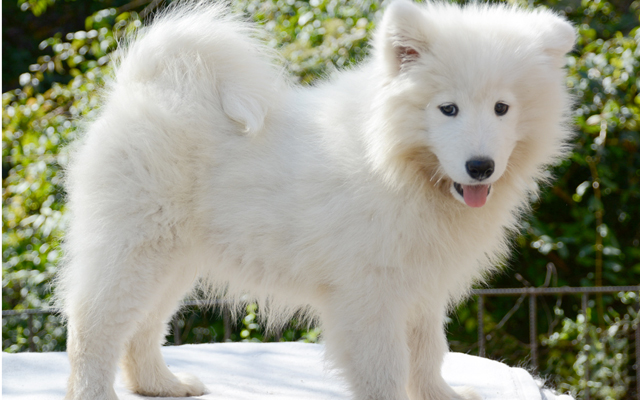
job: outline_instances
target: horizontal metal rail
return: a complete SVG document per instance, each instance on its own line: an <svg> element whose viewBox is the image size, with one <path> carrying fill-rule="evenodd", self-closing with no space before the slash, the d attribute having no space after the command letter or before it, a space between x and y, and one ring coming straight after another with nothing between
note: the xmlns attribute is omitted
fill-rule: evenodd
<svg viewBox="0 0 640 400"><path fill-rule="evenodd" d="M45 314L61 314L61 309L51 307L51 308L28 309L18 310L2 310L2 316L30 315ZM222 299L216 299L212 300L190 300L182 302L182 306L212 306L226 303L229 301Z"/></svg>
<svg viewBox="0 0 640 400"><path fill-rule="evenodd" d="M640 292L640 285L636 285L634 286L613 286L591 287L548 287L544 288L538 287L511 288L489 289L473 289L471 292L472 295L490 295L494 296L509 295L519 295L523 294L536 295L566 294L599 293L635 292Z"/></svg>
<svg viewBox="0 0 640 400"><path fill-rule="evenodd" d="M60 313L60 310L55 308L43 308L41 309L35 309L13 310L2 310L2 315L3 317L7 316L26 315L49 314L56 314Z"/></svg>

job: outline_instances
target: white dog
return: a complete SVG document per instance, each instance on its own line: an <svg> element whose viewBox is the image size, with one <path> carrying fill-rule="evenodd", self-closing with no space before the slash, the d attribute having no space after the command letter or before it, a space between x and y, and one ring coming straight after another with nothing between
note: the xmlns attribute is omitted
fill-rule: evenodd
<svg viewBox="0 0 640 400"><path fill-rule="evenodd" d="M121 60L100 115L80 142L69 167L67 184L72 222L66 238L66 261L58 281L58 297L68 319L68 351L72 369L67 396L68 400L117 399L112 385L119 360L130 390L149 396L199 396L207 390L195 377L172 375L159 353L167 322L196 281L205 281L218 294L233 299L250 292L274 325L284 322L297 308L307 308L321 321L328 359L343 372L356 399L478 399L473 390L448 387L439 373L447 345L442 323L449 308L467 294L471 284L493 270L508 253L508 239L549 165L567 154L569 99L564 83L564 54L572 49L576 32L566 20L546 10L528 11L505 5L414 4L399 0L388 7L375 35L370 60L317 86L304 88L290 84L274 64L267 48L255 39L252 29L218 7L186 2L159 18L129 45Z"/></svg>

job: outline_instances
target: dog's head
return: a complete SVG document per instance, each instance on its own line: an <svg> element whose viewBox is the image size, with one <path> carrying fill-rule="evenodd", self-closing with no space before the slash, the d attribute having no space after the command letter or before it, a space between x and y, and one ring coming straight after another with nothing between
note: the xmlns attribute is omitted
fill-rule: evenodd
<svg viewBox="0 0 640 400"><path fill-rule="evenodd" d="M401 0L388 6L375 40L376 61L384 78L384 93L379 105L383 110L385 137L379 145L389 163L406 163L405 167L394 166L395 170L416 170L432 184L437 183L455 198L471 207L483 206L492 192L492 185L509 175L513 179L525 181L539 178L541 170L561 155L568 135L565 122L570 104L564 83L564 56L574 45L575 31L568 22L548 11L528 11L509 6L481 5L458 6L439 3L421 6Z"/></svg>

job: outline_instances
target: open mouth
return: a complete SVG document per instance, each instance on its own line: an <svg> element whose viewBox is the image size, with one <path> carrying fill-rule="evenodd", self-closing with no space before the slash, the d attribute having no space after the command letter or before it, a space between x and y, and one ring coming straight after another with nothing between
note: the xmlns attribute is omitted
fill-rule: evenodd
<svg viewBox="0 0 640 400"><path fill-rule="evenodd" d="M454 182L453 186L455 190L463 199L466 204L471 207L482 207L486 202L488 196L491 190L491 184L469 185L464 185Z"/></svg>

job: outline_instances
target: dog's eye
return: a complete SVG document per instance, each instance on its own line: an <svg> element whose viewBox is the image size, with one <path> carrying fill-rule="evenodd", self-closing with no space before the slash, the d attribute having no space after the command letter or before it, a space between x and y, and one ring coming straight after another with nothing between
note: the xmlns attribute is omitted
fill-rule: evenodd
<svg viewBox="0 0 640 400"><path fill-rule="evenodd" d="M507 112L509 108L510 107L506 104L502 102L497 102L495 105L494 110L496 114L496 115L501 116L505 115Z"/></svg>
<svg viewBox="0 0 640 400"><path fill-rule="evenodd" d="M457 115L459 110L457 105L452 103L448 103L450 104L444 104L440 106L439 107L440 111L445 115L448 116L452 116L452 117Z"/></svg>

